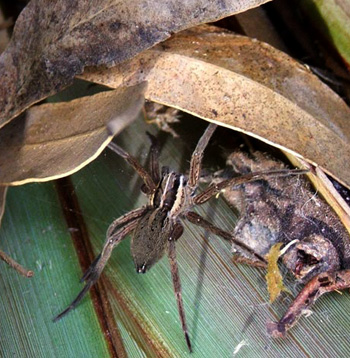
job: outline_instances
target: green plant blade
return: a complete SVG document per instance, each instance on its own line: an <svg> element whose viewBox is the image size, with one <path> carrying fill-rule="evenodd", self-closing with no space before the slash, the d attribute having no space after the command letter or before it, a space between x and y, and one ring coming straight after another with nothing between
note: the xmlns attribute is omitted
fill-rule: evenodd
<svg viewBox="0 0 350 358"><path fill-rule="evenodd" d="M14 188L10 188L7 199L7 205L0 236L1 248L26 267L33 269L35 276L30 279L21 276L3 262L0 262L0 290L1 294L0 305L0 357L103 357L109 355L107 347L90 301L82 307L81 315L74 320L67 320L54 324L52 319L70 298L71 290L78 289L77 279L81 272L76 258L76 254L52 183L41 185L28 185ZM83 330L84 334L78 338L77 334Z"/></svg>
<svg viewBox="0 0 350 358"><path fill-rule="evenodd" d="M323 0L306 0L300 1L298 0L299 5L303 11L305 11L311 22L328 40L336 49L349 67L350 61L350 21L349 17L350 5L349 1Z"/></svg>

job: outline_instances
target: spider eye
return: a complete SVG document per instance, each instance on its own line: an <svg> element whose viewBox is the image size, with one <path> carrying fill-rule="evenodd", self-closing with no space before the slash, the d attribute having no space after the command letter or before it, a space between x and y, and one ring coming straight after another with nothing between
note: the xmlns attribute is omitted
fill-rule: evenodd
<svg viewBox="0 0 350 358"><path fill-rule="evenodd" d="M137 267L136 270L137 273L142 273L142 274L146 273L146 270L147 268L145 263L141 264L143 265Z"/></svg>

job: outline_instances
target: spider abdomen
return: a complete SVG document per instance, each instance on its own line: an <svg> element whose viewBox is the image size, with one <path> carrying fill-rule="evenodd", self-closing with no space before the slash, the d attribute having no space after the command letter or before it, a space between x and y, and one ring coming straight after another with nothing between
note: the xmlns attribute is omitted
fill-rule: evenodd
<svg viewBox="0 0 350 358"><path fill-rule="evenodd" d="M156 208L146 213L145 216L140 219L137 226L134 231L133 237L131 243L131 251L136 269L137 273L144 273L158 261L163 257L166 247L168 236L169 224L167 218L168 210L161 208Z"/></svg>

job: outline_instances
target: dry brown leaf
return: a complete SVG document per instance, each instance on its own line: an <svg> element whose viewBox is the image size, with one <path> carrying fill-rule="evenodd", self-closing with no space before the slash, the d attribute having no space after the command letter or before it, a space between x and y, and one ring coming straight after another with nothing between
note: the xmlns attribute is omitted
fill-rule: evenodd
<svg viewBox="0 0 350 358"><path fill-rule="evenodd" d="M284 243L277 243L272 246L267 256L268 263L267 268L267 272L266 276L267 286L270 298L270 303L273 303L282 291L290 292L284 287L282 276L279 270L278 265L278 261L281 247Z"/></svg>
<svg viewBox="0 0 350 358"><path fill-rule="evenodd" d="M264 43L207 26L202 26L182 33L162 44L141 54L131 61L110 69L92 69L84 73L82 78L116 88L122 83L136 83L147 80L149 84L145 95L147 99L174 107L219 124L248 134L305 159L313 164L318 165L345 185L350 186L350 144L350 127L347 123L350 119L350 111L344 101L325 85L305 67L285 54Z"/></svg>
<svg viewBox="0 0 350 358"><path fill-rule="evenodd" d="M0 58L0 126L4 124L32 104L56 92L70 83L75 75L81 73L85 66L99 65L103 64L112 65L131 58L140 52L168 38L173 33L198 24L211 21L256 7L270 0L225 0L221 1L193 0L182 1L172 0L159 0L156 6L154 0L131 0L125 1L103 0L82 0L78 1L64 0L32 0L18 18L10 45Z"/></svg>
<svg viewBox="0 0 350 358"><path fill-rule="evenodd" d="M5 20L5 19L1 10L0 8L0 53L2 53L5 49L9 41L9 36L7 32L7 26L10 22L12 20Z"/></svg>
<svg viewBox="0 0 350 358"><path fill-rule="evenodd" d="M141 109L143 104L143 93L145 89L145 83L132 87L121 87L114 91L103 92L92 96L80 98L70 102L66 102L34 106L25 113L4 127L0 132L0 185L18 185L34 181L47 181L68 175L80 169L98 156L116 133L120 131L134 120Z"/></svg>

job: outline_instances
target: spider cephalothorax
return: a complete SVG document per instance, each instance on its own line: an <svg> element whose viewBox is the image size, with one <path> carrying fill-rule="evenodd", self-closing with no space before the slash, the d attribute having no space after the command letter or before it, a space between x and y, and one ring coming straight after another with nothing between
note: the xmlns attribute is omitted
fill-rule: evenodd
<svg viewBox="0 0 350 358"><path fill-rule="evenodd" d="M240 247L244 252L258 260L265 262L265 259L227 232L213 225L192 210L197 205L201 205L217 194L226 187L264 178L271 176L281 176L306 172L298 169L293 171L284 169L253 173L225 180L219 183L212 184L200 193L196 194L201 168L201 164L204 151L210 139L216 128L216 124L210 124L200 139L191 158L189 175L187 176L171 171L167 167L159 168L159 147L155 138L149 134L151 141L149 172L141 166L137 160L114 143L110 143L109 148L125 159L136 171L143 180L142 190L148 197L148 204L141 208L136 209L122 216L114 221L107 230L106 242L101 253L93 262L81 280L87 282L72 304L56 317L55 322L74 308L97 280L108 260L112 251L129 233L133 232L131 244L131 250L137 273L144 273L167 253L169 259L175 294L181 322L188 348L192 350L187 328L181 292L180 280L176 258L175 243L183 233L182 220L187 220L196 225L200 226Z"/></svg>

